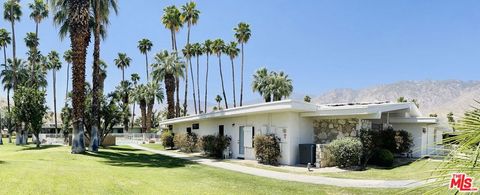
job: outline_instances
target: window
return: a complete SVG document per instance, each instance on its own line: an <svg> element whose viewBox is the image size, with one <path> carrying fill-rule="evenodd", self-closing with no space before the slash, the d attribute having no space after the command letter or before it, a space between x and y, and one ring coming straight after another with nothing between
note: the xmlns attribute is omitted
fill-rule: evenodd
<svg viewBox="0 0 480 195"><path fill-rule="evenodd" d="M254 148L255 145L254 144L255 128L255 127L252 126L252 147Z"/></svg>
<svg viewBox="0 0 480 195"><path fill-rule="evenodd" d="M224 125L219 125L219 130L218 134L221 136L224 136Z"/></svg>
<svg viewBox="0 0 480 195"><path fill-rule="evenodd" d="M169 125L168 128L171 132L173 129L173 125Z"/></svg>
<svg viewBox="0 0 480 195"><path fill-rule="evenodd" d="M190 127L188 127L186 128L187 134L191 134L192 132L192 128Z"/></svg>
<svg viewBox="0 0 480 195"><path fill-rule="evenodd" d="M196 124L192 124L192 127L194 130L199 129L199 125L197 122Z"/></svg>

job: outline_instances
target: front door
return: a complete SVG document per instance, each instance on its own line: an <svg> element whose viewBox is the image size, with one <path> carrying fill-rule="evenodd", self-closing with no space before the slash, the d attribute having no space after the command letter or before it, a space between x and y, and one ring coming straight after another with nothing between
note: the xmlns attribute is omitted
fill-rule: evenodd
<svg viewBox="0 0 480 195"><path fill-rule="evenodd" d="M239 128L239 153L238 157L243 158L244 156L245 151L244 142L244 128L245 127L241 126Z"/></svg>

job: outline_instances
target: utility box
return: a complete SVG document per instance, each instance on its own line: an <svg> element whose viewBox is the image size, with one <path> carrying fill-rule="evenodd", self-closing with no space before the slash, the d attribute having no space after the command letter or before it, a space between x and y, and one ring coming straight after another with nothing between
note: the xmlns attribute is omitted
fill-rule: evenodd
<svg viewBox="0 0 480 195"><path fill-rule="evenodd" d="M306 164L310 163L313 165L315 164L316 160L316 145L314 144L299 144L300 163L301 164Z"/></svg>

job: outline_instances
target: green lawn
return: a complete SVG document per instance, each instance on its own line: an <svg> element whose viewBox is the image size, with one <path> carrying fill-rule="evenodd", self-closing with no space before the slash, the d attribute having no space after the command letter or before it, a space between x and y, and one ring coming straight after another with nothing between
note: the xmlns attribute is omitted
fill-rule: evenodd
<svg viewBox="0 0 480 195"><path fill-rule="evenodd" d="M69 153L69 148L60 146L45 146L37 150L33 145L27 146L15 146L10 144L0 145L0 188L3 194L160 194L172 193L179 194L310 194L365 194L394 193L400 191L396 189L379 189L339 188L334 186L316 185L276 180L253 176L205 166L182 160L125 147L112 147L108 149L103 149L97 154L74 155Z"/></svg>
<svg viewBox="0 0 480 195"><path fill-rule="evenodd" d="M367 179L399 180L408 179L418 180L422 180L430 177L433 170L434 170L442 163L434 160L426 159L421 159L423 160L418 160L411 163L393 168L368 167L368 169L364 171L351 171L336 173L325 173L321 175L332 177L341 178Z"/></svg>

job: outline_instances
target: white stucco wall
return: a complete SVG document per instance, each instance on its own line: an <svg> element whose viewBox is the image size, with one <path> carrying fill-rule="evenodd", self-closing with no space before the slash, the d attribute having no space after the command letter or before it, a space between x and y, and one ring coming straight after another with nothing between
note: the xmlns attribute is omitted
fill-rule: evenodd
<svg viewBox="0 0 480 195"><path fill-rule="evenodd" d="M230 147L233 153L233 158L239 157L239 130L240 126L253 126L256 135L264 133L274 133L281 138L281 150L282 156L279 160L281 164L287 164L292 165L298 163L298 144L303 143L313 143L313 128L311 119L300 117L299 113L293 112L284 112L280 113L258 114L253 115L238 117L224 118L203 120L196 122L192 122L178 123L173 125L173 132L177 134L180 133L187 133L186 128L191 126L192 124L199 123L199 129L191 131L200 136L211 134L218 134L218 125L224 125L224 131L225 135L229 135L232 139ZM244 158L254 160L254 148L246 147Z"/></svg>

